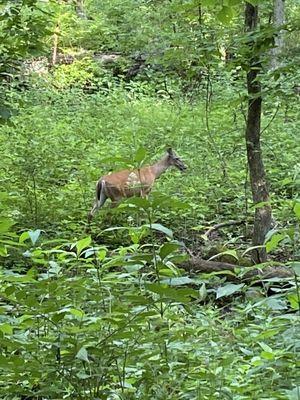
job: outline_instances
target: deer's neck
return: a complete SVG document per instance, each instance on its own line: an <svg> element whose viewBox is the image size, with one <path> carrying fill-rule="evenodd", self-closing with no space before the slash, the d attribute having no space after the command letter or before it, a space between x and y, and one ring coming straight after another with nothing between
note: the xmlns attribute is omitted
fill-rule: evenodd
<svg viewBox="0 0 300 400"><path fill-rule="evenodd" d="M154 173L156 178L157 178L163 173L170 167L170 165L168 161L168 155L167 155L153 165L152 166L151 168L153 172Z"/></svg>

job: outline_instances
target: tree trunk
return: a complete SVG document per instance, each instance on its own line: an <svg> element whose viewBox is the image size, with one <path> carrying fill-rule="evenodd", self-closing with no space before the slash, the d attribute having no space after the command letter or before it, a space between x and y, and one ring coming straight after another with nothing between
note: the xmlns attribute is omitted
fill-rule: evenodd
<svg viewBox="0 0 300 400"><path fill-rule="evenodd" d="M249 67L247 74L248 104L248 110L245 135L251 186L253 200L255 205L259 205L255 208L254 227L252 240L253 246L260 246L264 244L265 237L271 226L271 208L269 204L269 196L265 172L262 155L260 140L261 112L262 105L261 86L258 75L261 68L258 56L255 53L254 38L249 43L250 52ZM245 17L245 27L247 31L252 31L256 29L258 21L258 7L246 2ZM252 256L255 263L266 262L267 256L265 248L258 248L253 250Z"/></svg>
<svg viewBox="0 0 300 400"><path fill-rule="evenodd" d="M282 52L284 45L284 31L279 29L285 22L285 0L274 0L273 11L273 26L279 30L274 42L275 47L272 49L271 54L271 68L274 69L280 66L280 56Z"/></svg>
<svg viewBox="0 0 300 400"><path fill-rule="evenodd" d="M57 59L58 46L58 42L59 28L59 24L57 23L54 33L53 38L53 42L52 57L51 64L52 66L56 65Z"/></svg>
<svg viewBox="0 0 300 400"><path fill-rule="evenodd" d="M83 0L76 0L75 6L75 10L78 17L82 19L87 19L87 16L85 12L84 7Z"/></svg>

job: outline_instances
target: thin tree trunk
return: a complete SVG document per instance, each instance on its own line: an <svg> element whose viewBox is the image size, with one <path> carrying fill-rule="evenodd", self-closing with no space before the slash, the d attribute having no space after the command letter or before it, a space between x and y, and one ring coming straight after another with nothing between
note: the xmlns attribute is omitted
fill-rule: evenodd
<svg viewBox="0 0 300 400"><path fill-rule="evenodd" d="M87 19L87 16L85 12L84 7L83 0L76 0L75 6L75 10L78 17L82 19Z"/></svg>
<svg viewBox="0 0 300 400"><path fill-rule="evenodd" d="M52 66L54 66L55 65L57 61L58 43L59 28L59 24L57 24L54 32L53 39L52 59L51 62Z"/></svg>
<svg viewBox="0 0 300 400"><path fill-rule="evenodd" d="M274 42L275 47L272 49L271 54L271 68L274 69L280 66L280 56L283 50L284 44L284 32L283 30L279 30ZM285 0L274 0L273 11L273 25L274 27L279 29L285 22Z"/></svg>
<svg viewBox="0 0 300 400"><path fill-rule="evenodd" d="M247 73L247 84L249 100L248 101L248 111L245 135L251 187L254 204L258 205L255 210L254 227L252 240L253 246L259 246L264 244L265 237L271 226L271 208L269 204L269 195L262 155L260 140L261 114L262 103L261 90L261 86L258 75L261 67L258 57L255 53L254 42L249 42L250 52L249 69ZM245 17L245 26L247 31L252 31L256 29L258 22L258 7L246 2ZM252 256L255 263L266 262L267 256L265 248L258 248L253 251Z"/></svg>

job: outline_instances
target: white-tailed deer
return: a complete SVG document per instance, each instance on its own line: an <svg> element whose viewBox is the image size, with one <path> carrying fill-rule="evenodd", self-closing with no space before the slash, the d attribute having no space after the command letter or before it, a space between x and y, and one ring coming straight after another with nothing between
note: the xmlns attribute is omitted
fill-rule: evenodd
<svg viewBox="0 0 300 400"><path fill-rule="evenodd" d="M133 170L124 170L103 176L99 179L96 185L96 198L93 206L88 216L88 221L90 222L97 210L104 205L105 202L109 197L113 203L119 202L122 198L126 198L134 196L139 196L143 197L149 194L154 183L157 178L170 167L174 166L183 172L187 168L183 162L171 148L167 148L167 154L160 160L152 165Z"/></svg>

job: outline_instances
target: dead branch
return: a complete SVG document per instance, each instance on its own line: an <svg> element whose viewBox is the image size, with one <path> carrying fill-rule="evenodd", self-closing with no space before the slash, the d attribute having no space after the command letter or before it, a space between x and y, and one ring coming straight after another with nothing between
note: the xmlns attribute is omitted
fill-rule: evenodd
<svg viewBox="0 0 300 400"><path fill-rule="evenodd" d="M205 236L208 238L209 238L210 234L215 231L223 227L235 225L241 225L246 223L246 221L244 220L236 221L232 220L224 222L220 223L219 223L213 226L206 231L204 235Z"/></svg>

